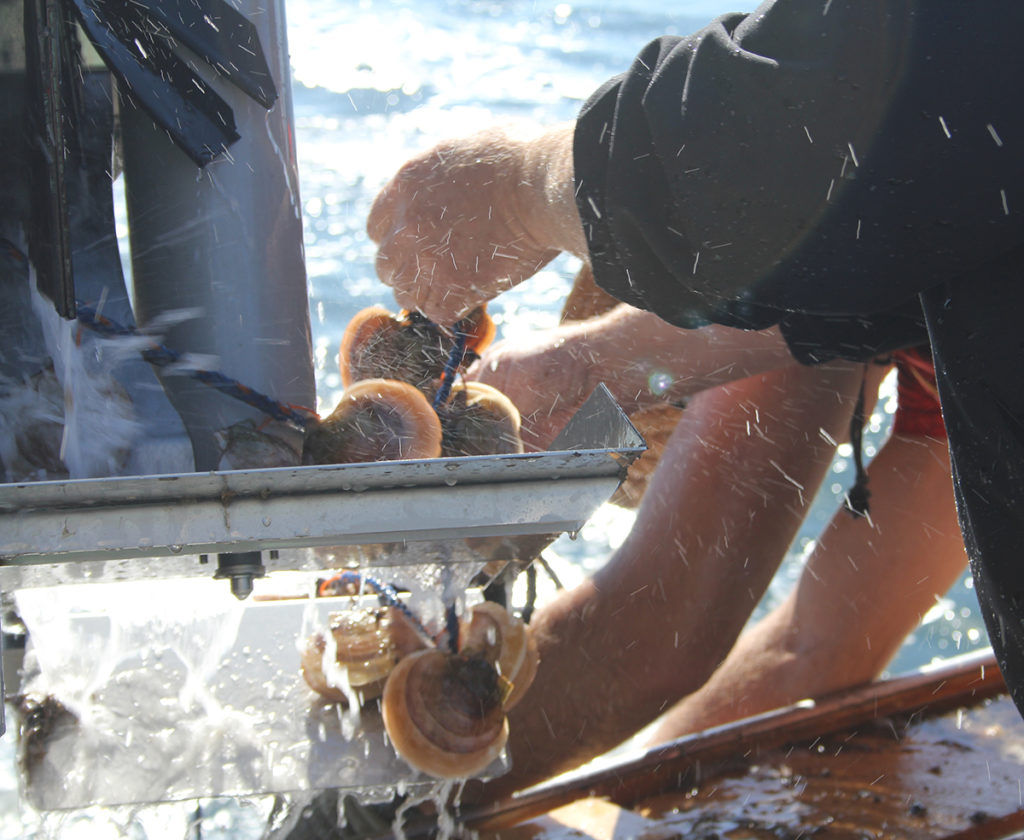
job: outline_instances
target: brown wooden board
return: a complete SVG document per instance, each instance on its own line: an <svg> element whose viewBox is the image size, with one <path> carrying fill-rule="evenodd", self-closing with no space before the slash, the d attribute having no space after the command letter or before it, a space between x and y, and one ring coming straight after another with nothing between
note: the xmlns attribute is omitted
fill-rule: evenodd
<svg viewBox="0 0 1024 840"><path fill-rule="evenodd" d="M1024 828L1021 786L1024 769L1024 725L1006 695L930 719L897 715L868 722L851 730L767 751L750 761L724 762L703 770L706 778L698 779L696 770L689 774L682 790L661 794L635 804L634 810L660 827L687 838L750 840L808 837L849 838L908 838L1004 837L1007 830Z"/></svg>
<svg viewBox="0 0 1024 840"><path fill-rule="evenodd" d="M803 704L691 735L585 776L554 783L463 816L466 826L497 832L586 797L603 797L651 821L661 836L708 838L790 838L815 836L865 838L935 837L968 840L1011 836L1024 828L1024 724L1005 694L1003 681L990 654L966 656L937 669L846 691L811 704Z"/></svg>

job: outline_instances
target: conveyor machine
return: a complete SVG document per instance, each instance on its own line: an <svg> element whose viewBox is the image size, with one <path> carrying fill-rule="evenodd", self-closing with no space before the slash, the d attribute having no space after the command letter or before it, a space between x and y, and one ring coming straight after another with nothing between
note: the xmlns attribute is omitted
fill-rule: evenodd
<svg viewBox="0 0 1024 840"><path fill-rule="evenodd" d="M387 745L376 713L364 713L360 721L318 699L298 675L298 644L311 627L324 624L333 599L307 597L241 601L228 593L249 594L254 578L277 572L321 570L324 562L359 568L409 591L410 605L424 614L437 613L444 599L465 603L466 591L488 563L488 538L575 533L618 486L630 462L644 450L642 440L602 385L568 425L550 451L542 453L0 485L0 582L6 603L25 621L37 646L23 688L54 697L79 718L75 725L46 732L47 744L27 789L35 806L44 809L328 788L384 789L423 780ZM201 577L228 578L228 582L198 585Z"/></svg>

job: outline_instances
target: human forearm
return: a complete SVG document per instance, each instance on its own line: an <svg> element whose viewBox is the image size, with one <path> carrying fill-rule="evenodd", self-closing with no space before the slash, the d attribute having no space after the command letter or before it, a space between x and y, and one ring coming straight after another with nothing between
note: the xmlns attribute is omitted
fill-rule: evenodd
<svg viewBox="0 0 1024 840"><path fill-rule="evenodd" d="M567 124L547 131L523 143L522 150L522 190L516 194L520 203L519 217L527 220L534 238L547 246L570 253L582 259L587 257L587 247L574 196L573 157L573 124Z"/></svg>
<svg viewBox="0 0 1024 840"><path fill-rule="evenodd" d="M571 323L535 335L528 341L504 342L491 348L474 371L476 377L506 393L522 412L524 442L544 449L599 383L606 384L618 402L628 411L661 402L675 402L710 387L757 373L796 364L776 330L750 332L711 326L694 331L675 328L650 313L622 305L598 317Z"/></svg>
<svg viewBox="0 0 1024 840"><path fill-rule="evenodd" d="M779 562L830 459L831 447L818 433L819 427L837 437L849 416L859 377L857 369L792 367L700 394L686 413L669 443L627 540L593 579L540 610L534 622L543 660L536 682L510 719L513 772L493 785L491 796L531 784L594 757L635 733L675 700L699 687L727 653Z"/></svg>
<svg viewBox="0 0 1024 840"><path fill-rule="evenodd" d="M893 437L868 468L872 498L872 520L854 519L839 509L817 545L795 590L780 606L744 634L710 681L666 715L652 740L658 742L874 679L923 615L952 584L963 569L965 556L957 522L944 441L921 437Z"/></svg>
<svg viewBox="0 0 1024 840"><path fill-rule="evenodd" d="M793 364L793 359L777 330L747 331L712 325L695 330L675 328L652 313L622 304L603 316L574 325L561 346L568 361L589 362L590 385L603 381L623 405L641 407L657 402L678 400L715 386Z"/></svg>

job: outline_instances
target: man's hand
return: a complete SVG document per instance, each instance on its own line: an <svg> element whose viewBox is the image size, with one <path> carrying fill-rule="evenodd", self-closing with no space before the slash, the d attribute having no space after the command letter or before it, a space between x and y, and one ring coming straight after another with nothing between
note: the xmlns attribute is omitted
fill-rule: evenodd
<svg viewBox="0 0 1024 840"><path fill-rule="evenodd" d="M519 409L522 420L521 434L527 450L545 450L589 395L596 383L591 379L592 367L590 360L577 357L574 348L577 329L573 327L563 327L538 333L525 340L498 342L486 350L480 360L468 371L471 377L494 387L504 393Z"/></svg>
<svg viewBox="0 0 1024 840"><path fill-rule="evenodd" d="M396 300L405 309L418 310L435 322L449 326L478 305L531 276L566 247L574 252L582 246L582 234L572 194L571 127L564 127L530 139L520 139L497 127L465 138L446 141L407 162L377 196L368 218L367 231L379 247L376 263L379 279L394 288Z"/></svg>

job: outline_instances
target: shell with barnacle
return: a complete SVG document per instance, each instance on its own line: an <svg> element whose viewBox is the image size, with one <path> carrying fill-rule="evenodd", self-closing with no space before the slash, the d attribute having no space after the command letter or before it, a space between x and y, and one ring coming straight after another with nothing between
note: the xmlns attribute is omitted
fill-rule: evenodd
<svg viewBox="0 0 1024 840"><path fill-rule="evenodd" d="M480 655L494 664L499 674L511 684L511 688L503 703L506 710L511 709L523 697L536 675L539 664L539 656L536 644L527 625L494 602L483 602L471 608L467 617L460 625L459 651L468 655Z"/></svg>
<svg viewBox="0 0 1024 840"><path fill-rule="evenodd" d="M540 657L527 627L498 604L487 602L474 606L460 626L458 654L433 649L408 656L397 665L386 682L382 704L385 727L397 751L414 767L436 778L465 778L480 774L502 751L508 736L507 712L524 694L535 676Z"/></svg>

